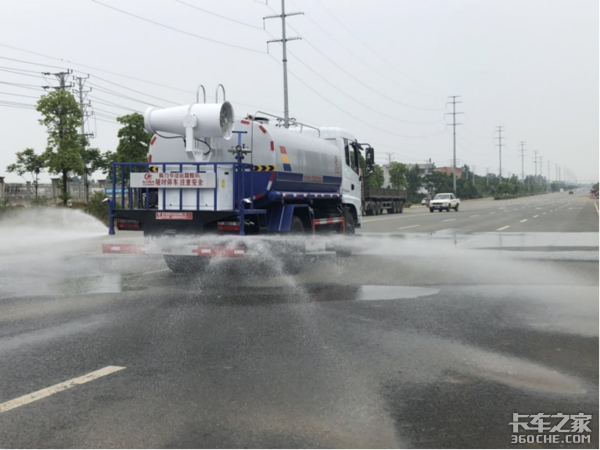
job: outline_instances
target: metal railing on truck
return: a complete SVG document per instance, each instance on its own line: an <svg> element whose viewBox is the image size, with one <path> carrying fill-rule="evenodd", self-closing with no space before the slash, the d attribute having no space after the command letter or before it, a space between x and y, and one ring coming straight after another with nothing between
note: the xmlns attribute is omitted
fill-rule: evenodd
<svg viewBox="0 0 600 450"><path fill-rule="evenodd" d="M231 210L239 213L240 204L243 209L243 199L250 196L244 190L246 173L252 173L253 165L239 162L165 162L153 163L113 163L112 172L112 189L110 193L109 202L110 223L113 223L115 210L154 209L161 211L167 211L166 189L179 189L179 210L183 211L183 191L192 189L196 190L196 206L195 211L200 211L200 189L210 189L200 186L178 187L177 180L186 180L185 175L176 179L169 183L170 177L162 177L167 183L159 185L143 187L132 187L130 182L132 174L158 174L159 177L151 177L160 179L160 174L192 174L213 173L215 177L215 184L212 210L217 212L217 190L216 181L218 172L217 167L230 166L233 173L233 190ZM159 207L158 197L156 207L150 208L150 189L162 189L162 208ZM253 210L253 200L249 209ZM117 209L117 203L120 199L120 204ZM195 169L189 171L190 166ZM172 207L169 211L173 211Z"/></svg>

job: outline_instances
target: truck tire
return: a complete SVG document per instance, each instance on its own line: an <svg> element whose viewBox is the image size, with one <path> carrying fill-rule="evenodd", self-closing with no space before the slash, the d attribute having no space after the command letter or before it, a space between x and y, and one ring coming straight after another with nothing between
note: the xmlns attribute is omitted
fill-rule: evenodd
<svg viewBox="0 0 600 450"><path fill-rule="evenodd" d="M404 203L405 202L399 201L398 212L399 213L403 213Z"/></svg>
<svg viewBox="0 0 600 450"><path fill-rule="evenodd" d="M210 263L210 258L197 256L186 256L164 255L164 259L166 264L171 271L176 274L198 274L203 272L207 268Z"/></svg>
<svg viewBox="0 0 600 450"><path fill-rule="evenodd" d="M389 208L387 208L387 213L390 214L395 214L396 212L396 206L395 202L392 202L392 206Z"/></svg>
<svg viewBox="0 0 600 450"><path fill-rule="evenodd" d="M282 273L289 275L295 275L302 271L304 264L304 254L305 248L300 246L293 242L286 251L291 253L289 254L284 254L282 258ZM305 234L305 229L302 220L297 216L293 216L290 227L290 235L299 236Z"/></svg>
<svg viewBox="0 0 600 450"><path fill-rule="evenodd" d="M379 202L375 202L374 205L374 215L379 215L380 213Z"/></svg>
<svg viewBox="0 0 600 450"><path fill-rule="evenodd" d="M459 208L459 204L458 203L454 209L456 213L457 211L458 213Z"/></svg>
<svg viewBox="0 0 600 450"><path fill-rule="evenodd" d="M344 214L345 224L345 233L347 237L355 235L355 226L353 217L350 211L346 210ZM352 253L352 249L340 249L336 251L336 256L341 257L349 257Z"/></svg>

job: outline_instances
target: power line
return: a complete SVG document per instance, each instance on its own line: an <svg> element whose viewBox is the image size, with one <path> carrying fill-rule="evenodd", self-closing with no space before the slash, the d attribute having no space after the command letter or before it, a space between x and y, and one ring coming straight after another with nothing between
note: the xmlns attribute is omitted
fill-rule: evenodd
<svg viewBox="0 0 600 450"><path fill-rule="evenodd" d="M160 23L137 15L103 3L97 0L90 0L93 2L113 10L117 11L121 13L155 25L177 32L203 40L230 47L248 51L256 53L260 53L264 54L265 52L249 48L223 42L202 36Z"/></svg>
<svg viewBox="0 0 600 450"><path fill-rule="evenodd" d="M426 138L435 136L441 134L445 132L445 130L440 131L432 134L419 136L414 136L398 134L371 124L348 112L348 110L339 106L325 97L305 82L298 76L291 71L289 71L290 74L306 87L325 101L352 118L369 127L385 133L399 137L413 139ZM282 64L281 63L271 56L278 64Z"/></svg>
<svg viewBox="0 0 600 450"><path fill-rule="evenodd" d="M388 61L380 55L363 41L341 21L332 13L318 0L315 2L323 9L339 24L359 42L372 53L378 57L381 60L390 66L394 70L398 73L404 76L414 82L420 85L438 93L438 94L445 95L432 88L426 86L404 73L400 71Z"/></svg>
<svg viewBox="0 0 600 450"><path fill-rule="evenodd" d="M303 36L295 29L291 26L288 26L294 31L311 47L326 59L343 73L371 91L390 101L402 106L413 109L427 111L440 111L445 108L427 108L411 105L394 99L368 85L352 74L352 72L343 68L329 57L322 52L318 47L314 45ZM296 55L290 51L289 53L310 70L326 82L345 95L354 100L351 96L342 91L334 84L329 82L321 75L313 69ZM416 124L435 123L439 121L431 122L411 122L391 117L392 116L385 116L395 120L407 123Z"/></svg>
<svg viewBox="0 0 600 450"><path fill-rule="evenodd" d="M233 19L229 17L220 15L218 14L191 4L184 2L180 0L175 0L178 2L189 7L203 12L220 18L226 20L242 25L263 31L263 28L258 27L254 25L244 22Z"/></svg>
<svg viewBox="0 0 600 450"><path fill-rule="evenodd" d="M389 77L385 74L375 69L372 65L364 64L364 58L361 58L355 54L340 42L325 29L322 27L307 14L304 16L339 46L358 61L365 67L369 69L379 75L391 82L403 88L414 92L427 97L434 98L432 95L419 91L409 86L404 85ZM303 39L308 43L306 38Z"/></svg>
<svg viewBox="0 0 600 450"><path fill-rule="evenodd" d="M0 59L8 60L16 62L18 62L26 64L42 66L46 67L62 69L64 70L64 67L50 65L46 64L42 64L30 62L12 58L0 56ZM7 47L14 48L14 47L7 46Z"/></svg>
<svg viewBox="0 0 600 450"><path fill-rule="evenodd" d="M142 100L127 96L121 93L102 87L90 82L89 84L92 86L96 87L96 90L101 92L121 98L136 102L145 104L151 106L159 107L164 108L164 106L156 105Z"/></svg>
<svg viewBox="0 0 600 450"><path fill-rule="evenodd" d="M45 90L38 85L35 85L19 83L0 81L0 85L1 84L9 85L26 89L41 90Z"/></svg>
<svg viewBox="0 0 600 450"><path fill-rule="evenodd" d="M195 95L196 92L148 80L137 77L108 70L101 68L75 62L68 61L69 64L83 67L89 69L125 78L173 90ZM64 61L63 59L47 55L5 44L0 43L0 46L42 57L58 61ZM280 110L272 108L243 103L239 101L235 101L234 103L242 106L246 106L251 108L277 112ZM25 62L30 64L38 64L32 62ZM88 73L77 70L77 72L84 73ZM48 66L49 67L58 67L56 66ZM19 61L24 62L26 61L17 60ZM210 96L209 96L211 98L215 98Z"/></svg>
<svg viewBox="0 0 600 450"><path fill-rule="evenodd" d="M176 102L175 102L148 94L122 85L105 79L97 76L98 75L94 75L94 79L97 79L109 84L114 85L123 89L124 89L152 98L174 104L180 104ZM90 83L91 84L97 86L96 84ZM115 92L117 91L112 91Z"/></svg>
<svg viewBox="0 0 600 450"><path fill-rule="evenodd" d="M416 124L420 125L436 123L440 122L444 120L443 118L435 121L429 122L414 122L408 121L391 116L369 106L357 99L348 94L334 84L330 82L291 52L288 52L292 55L303 65L333 88L342 94L363 107L383 116L392 120L404 123L411 124ZM403 104L401 105L413 108L414 107ZM387 99L396 102L393 99L386 97Z"/></svg>
<svg viewBox="0 0 600 450"><path fill-rule="evenodd" d="M12 93L6 92L0 92L0 94L15 96L22 97L38 99L41 97L32 96L21 94Z"/></svg>

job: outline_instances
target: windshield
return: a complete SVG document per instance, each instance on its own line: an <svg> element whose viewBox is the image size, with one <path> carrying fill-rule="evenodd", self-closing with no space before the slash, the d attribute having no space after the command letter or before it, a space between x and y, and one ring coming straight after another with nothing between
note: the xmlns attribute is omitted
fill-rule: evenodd
<svg viewBox="0 0 600 450"><path fill-rule="evenodd" d="M449 194L438 194L434 199L434 200L443 199L449 199L451 198Z"/></svg>

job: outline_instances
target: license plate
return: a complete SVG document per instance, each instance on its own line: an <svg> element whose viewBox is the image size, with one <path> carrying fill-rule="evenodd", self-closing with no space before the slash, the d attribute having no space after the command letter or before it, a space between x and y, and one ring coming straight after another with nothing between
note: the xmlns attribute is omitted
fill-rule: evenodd
<svg viewBox="0 0 600 450"><path fill-rule="evenodd" d="M193 220L193 212L156 212L156 220Z"/></svg>

